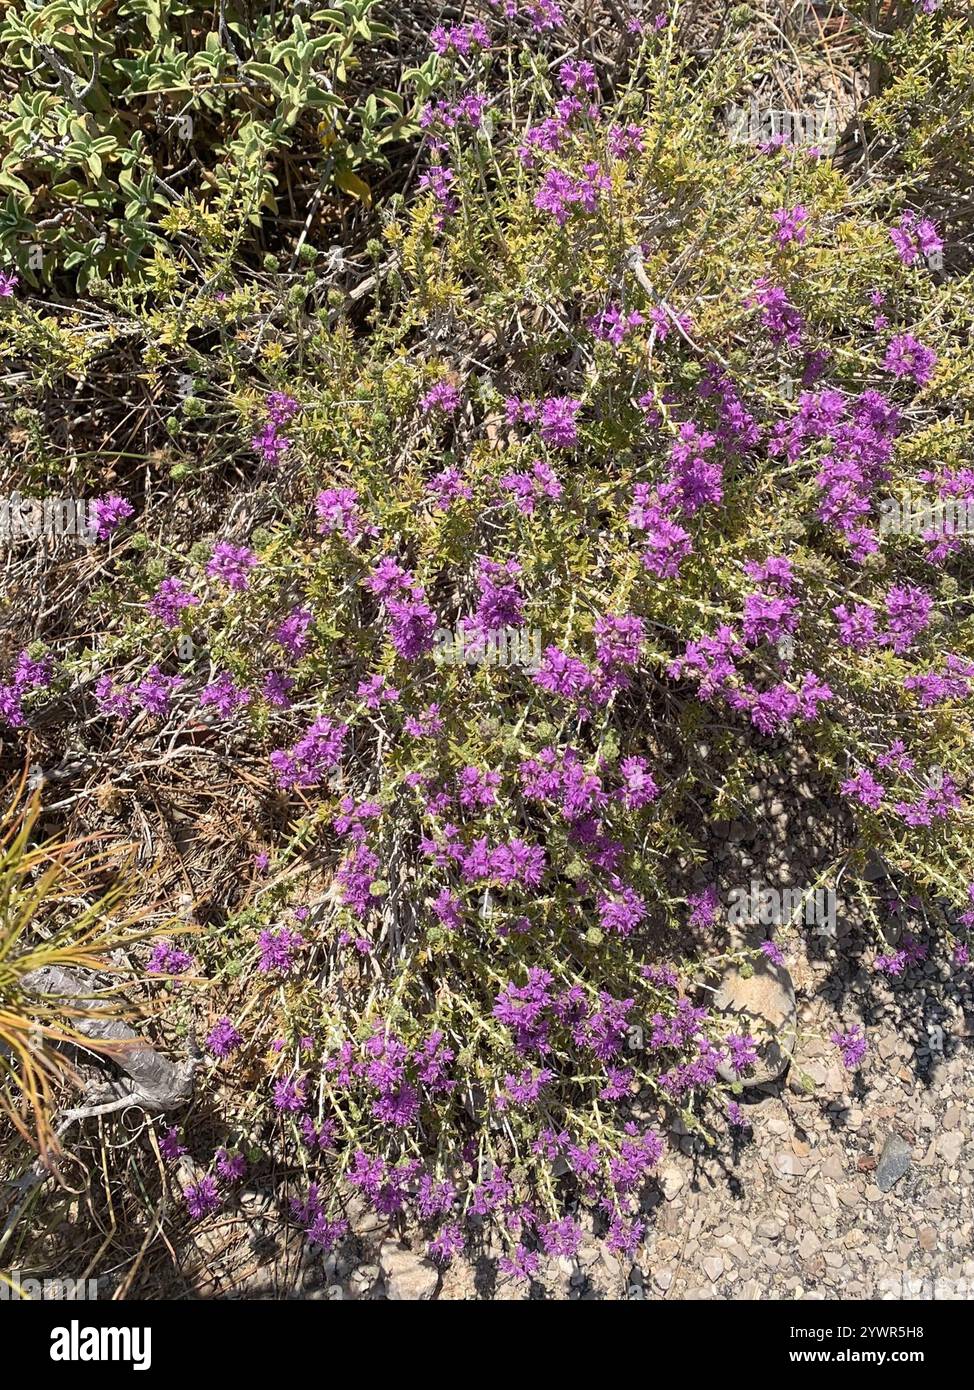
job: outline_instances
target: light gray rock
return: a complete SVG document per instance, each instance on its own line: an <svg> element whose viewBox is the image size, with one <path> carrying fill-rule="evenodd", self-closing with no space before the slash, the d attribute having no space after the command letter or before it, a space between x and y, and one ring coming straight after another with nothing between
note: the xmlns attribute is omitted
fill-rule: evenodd
<svg viewBox="0 0 974 1390"><path fill-rule="evenodd" d="M657 1181L667 1201L672 1201L684 1186L685 1177L680 1167L675 1164L665 1164L656 1174Z"/></svg>
<svg viewBox="0 0 974 1390"><path fill-rule="evenodd" d="M755 964L749 977L735 965L728 969L714 997L715 1006L726 1013L735 1015L735 1026L759 1039L758 1061L744 1077L738 1078L732 1067L725 1065L720 1068L720 1074L727 1081L740 1080L743 1087L754 1087L777 1080L786 1071L796 1038L796 1004L794 987L789 971L762 956Z"/></svg>
<svg viewBox="0 0 974 1390"><path fill-rule="evenodd" d="M936 1142L936 1146L938 1154L949 1163L957 1163L959 1159L965 1143L964 1135L960 1132L941 1133Z"/></svg>
<svg viewBox="0 0 974 1390"><path fill-rule="evenodd" d="M433 1298L439 1279L439 1271L432 1262L412 1252L399 1249L394 1243L387 1242L382 1245L380 1252L380 1267L385 1281L387 1298L391 1301L427 1301Z"/></svg>

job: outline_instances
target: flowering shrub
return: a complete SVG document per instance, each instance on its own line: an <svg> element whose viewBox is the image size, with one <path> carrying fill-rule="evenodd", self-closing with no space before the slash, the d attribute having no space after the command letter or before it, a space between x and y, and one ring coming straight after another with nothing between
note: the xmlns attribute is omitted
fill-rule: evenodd
<svg viewBox="0 0 974 1390"><path fill-rule="evenodd" d="M762 951L725 940L707 825L733 814L757 757L799 746L855 818L854 871L875 851L938 911L946 941L961 950L974 919L969 760L974 670L969 554L962 537L884 532L884 503L903 494L974 503L969 289L927 261L959 235L951 208L931 216L905 176L863 183L817 151L776 140L757 149L729 142L722 122L744 62L733 43L702 69L681 54L664 7L629 25L616 72L573 56L571 25L555 3L512 0L463 25L439 24L421 74L425 163L413 199L391 204L369 252L374 280L366 318L332 298L299 323L303 305L246 282L225 302L197 281L191 320L213 345L196 410L173 429L183 483L220 435L247 487L248 504L166 537L146 492L104 499L96 551L116 589L89 593L97 649L72 632L11 666L0 709L15 729L58 693L112 740L138 738L160 748L202 739L219 757L259 750L258 780L279 824L238 862L254 893L187 954L162 943L148 969L173 978L193 967L219 985L247 974L246 1008L217 993L205 1035L212 1060L232 1080L242 1053L270 1047L266 1074L235 1120L239 1135L299 1156L308 1181L292 1208L312 1244L327 1249L344 1236L349 1192L386 1217L407 1213L426 1229L432 1255L446 1262L488 1224L501 1232L503 1273L530 1280L541 1252L571 1256L580 1241L579 1207L596 1211L612 1249L632 1254L644 1234L643 1190L663 1150L661 1130L673 1112L708 1138L744 1123L739 1098L760 1044L710 1005L698 986L730 959L758 961ZM436 661L439 629L483 639L502 628L542 633L538 668ZM194 1218L212 1210L242 1173L226 1154L185 1196ZM9 307L13 354L43 330L39 310ZM869 1039L856 1029L832 1037L847 1067L859 1065ZM919 13L911 26L929 46L952 17ZM270 322L258 380L241 386ZM171 998L186 1010L192 987L175 978ZM877 919L875 968L891 965Z"/></svg>

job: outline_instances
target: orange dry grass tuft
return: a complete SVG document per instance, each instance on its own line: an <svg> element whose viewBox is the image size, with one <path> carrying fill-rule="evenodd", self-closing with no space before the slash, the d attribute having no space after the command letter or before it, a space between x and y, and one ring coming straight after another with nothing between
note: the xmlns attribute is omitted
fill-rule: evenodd
<svg viewBox="0 0 974 1390"><path fill-rule="evenodd" d="M115 911L130 892L129 883L115 856L100 852L92 844L98 837L75 840L35 839L35 830L41 809L37 795L23 803L21 782L0 827L0 1106L22 1136L45 1156L56 1146L50 1122L53 1085L70 1080L76 1075L63 1047L79 1043L89 1050L110 1051L110 1045L94 1043L71 1026L81 1018L121 1017L122 1009L110 990L89 1001L65 1000L32 992L29 976L44 967L118 971L108 954L151 934L131 931L140 916L115 916Z"/></svg>

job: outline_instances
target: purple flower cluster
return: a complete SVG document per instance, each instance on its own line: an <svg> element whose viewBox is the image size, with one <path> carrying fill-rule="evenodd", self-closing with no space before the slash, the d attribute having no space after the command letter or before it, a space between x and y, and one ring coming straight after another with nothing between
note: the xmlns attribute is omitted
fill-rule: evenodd
<svg viewBox="0 0 974 1390"><path fill-rule="evenodd" d="M484 51L491 49L491 40L487 28L481 21L477 20L468 25L446 27L440 24L436 25L430 34L430 41L436 53L442 56L450 54L468 56L476 49Z"/></svg>
<svg viewBox="0 0 974 1390"><path fill-rule="evenodd" d="M760 321L775 346L786 346L795 350L800 346L805 324L799 311L789 300L785 290L779 286L775 286L766 278L759 278L755 283L752 295L747 303L761 309Z"/></svg>
<svg viewBox="0 0 974 1390"><path fill-rule="evenodd" d="M832 1032L830 1039L840 1050L845 1067L849 1070L854 1070L859 1067L868 1049L867 1041L860 1026L845 1032L838 1030Z"/></svg>
<svg viewBox="0 0 974 1390"><path fill-rule="evenodd" d="M314 501L319 520L319 530L322 535L342 534L351 545L366 531L373 531L375 528L367 528L362 518L357 490L348 488L321 490Z"/></svg>
<svg viewBox="0 0 974 1390"><path fill-rule="evenodd" d="M327 773L337 768L349 728L324 716L314 720L305 733L290 749L279 749L271 753L270 762L280 787L287 789L306 789L318 786Z"/></svg>
<svg viewBox="0 0 974 1390"><path fill-rule="evenodd" d="M24 697L35 690L46 688L50 683L52 676L52 659L46 656L38 660L32 659L27 651L23 649L18 656L11 679L8 683L0 684L0 719L12 728L24 727L26 720L22 704Z"/></svg>
<svg viewBox="0 0 974 1390"><path fill-rule="evenodd" d="M903 265L912 266L920 256L929 257L943 251L943 242L933 221L927 218L919 219L913 212L907 211L902 214L898 225L890 230L890 236Z"/></svg>
<svg viewBox="0 0 974 1390"><path fill-rule="evenodd" d="M611 189L611 181L596 161L585 164L581 176L574 176L556 168L549 168L534 198L535 208L550 215L559 227L565 227L573 208L580 208L587 213L594 213L598 208L600 194Z"/></svg>
<svg viewBox="0 0 974 1390"><path fill-rule="evenodd" d="M865 523L871 511L871 498L875 486L889 477L889 464L901 424L899 412L881 393L869 389L851 401L831 387L817 392L803 392L799 398L798 411L791 419L777 424L768 452L782 455L793 464L811 443L828 440L828 454L821 461L816 481L823 495L817 512L822 522L838 531L848 543L855 559L861 560L878 549L878 539Z"/></svg>
<svg viewBox="0 0 974 1390"><path fill-rule="evenodd" d="M389 638L398 655L407 661L413 661L433 649L433 636L437 623L436 616L427 602L424 587L416 582L411 572L405 570L389 556L379 561L366 581L366 586L385 604L389 625Z"/></svg>
<svg viewBox="0 0 974 1390"><path fill-rule="evenodd" d="M242 592L249 587L249 571L257 565L258 561L256 556L249 548L222 541L216 544L206 568L206 572L210 577L222 580L233 592Z"/></svg>
<svg viewBox="0 0 974 1390"><path fill-rule="evenodd" d="M156 942L146 967L148 973L170 976L179 976L192 969L195 963L192 955L175 947L171 942Z"/></svg>
<svg viewBox="0 0 974 1390"><path fill-rule="evenodd" d="M228 1017L222 1016L216 1023L210 1031L206 1040L206 1046L214 1055L222 1059L227 1057L241 1046L244 1040L243 1036Z"/></svg>
<svg viewBox="0 0 974 1390"><path fill-rule="evenodd" d="M926 385L932 377L938 359L936 352L922 345L912 334L905 333L896 336L889 343L884 360L884 369L898 378L908 377L921 387Z"/></svg>
<svg viewBox="0 0 974 1390"><path fill-rule="evenodd" d="M173 630L179 627L183 610L200 604L200 599L189 591L184 581L177 577L168 577L162 581L146 605L147 611L167 628Z"/></svg>
<svg viewBox="0 0 974 1390"><path fill-rule="evenodd" d="M118 494L110 494L104 498L95 500L92 505L94 516L96 537L100 540L107 540L122 523L134 515L134 507Z"/></svg>

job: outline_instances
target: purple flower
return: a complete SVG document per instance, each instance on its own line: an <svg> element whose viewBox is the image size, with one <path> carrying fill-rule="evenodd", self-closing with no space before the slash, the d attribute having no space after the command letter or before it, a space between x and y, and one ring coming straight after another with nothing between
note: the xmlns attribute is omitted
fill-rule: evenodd
<svg viewBox="0 0 974 1390"><path fill-rule="evenodd" d="M250 691L237 685L229 672L225 671L218 674L216 680L205 686L200 695L199 702L202 708L213 706L222 719L227 719L237 710L246 706L250 700Z"/></svg>
<svg viewBox="0 0 974 1390"><path fill-rule="evenodd" d="M629 936L645 918L647 909L644 900L632 889L619 882L616 895L602 894L596 903L600 924L603 930L613 932L624 937Z"/></svg>
<svg viewBox="0 0 974 1390"><path fill-rule="evenodd" d="M378 709L381 702L397 703L400 697L399 690L389 685L381 674L375 674L366 681L360 682L356 691L358 698L363 699L367 708L371 710Z"/></svg>
<svg viewBox="0 0 974 1390"><path fill-rule="evenodd" d="M465 767L457 777L460 805L466 809L476 811L496 804L496 790L499 786L501 779L498 773L488 771L484 772L475 767Z"/></svg>
<svg viewBox="0 0 974 1390"><path fill-rule="evenodd" d="M485 51L492 46L489 33L482 21L476 20L468 25L462 26L452 26L448 29L438 23L430 33L430 40L435 51L441 55L454 54L469 55L475 47Z"/></svg>
<svg viewBox="0 0 974 1390"><path fill-rule="evenodd" d="M198 1220L219 1209L221 1202L215 1178L207 1176L184 1189L184 1197L191 1219Z"/></svg>
<svg viewBox="0 0 974 1390"><path fill-rule="evenodd" d="M206 1039L206 1046L217 1057L224 1058L240 1047L243 1041L243 1036L236 1028L228 1017L222 1016L211 1030Z"/></svg>
<svg viewBox="0 0 974 1390"><path fill-rule="evenodd" d="M606 308L587 320L587 326L595 338L601 341L606 341L618 348L630 332L645 323L644 316L637 311L630 311L627 315L618 304L610 304Z"/></svg>
<svg viewBox="0 0 974 1390"><path fill-rule="evenodd" d="M530 473L510 473L501 478L501 486L513 495L517 508L524 515L533 515L537 503L544 497L556 500L561 497L563 489L552 469L541 460L535 460Z"/></svg>
<svg viewBox="0 0 974 1390"><path fill-rule="evenodd" d="M908 963L908 956L906 950L900 950L893 953L877 955L874 961L874 970L894 977L902 974Z"/></svg>
<svg viewBox="0 0 974 1390"><path fill-rule="evenodd" d="M463 1251L465 1247L465 1240L461 1227L455 1224L445 1224L439 1230L436 1235L429 1243L427 1248L430 1258L445 1264L450 1262L455 1256Z"/></svg>
<svg viewBox="0 0 974 1390"><path fill-rule="evenodd" d="M96 499L93 503L96 536L100 540L107 540L121 523L134 515L134 509L129 502L117 494L111 494L102 499Z"/></svg>
<svg viewBox="0 0 974 1390"><path fill-rule="evenodd" d="M452 415L459 408L460 396L456 385L448 380L441 380L422 396L420 400L420 409L427 414L436 409L444 415Z"/></svg>
<svg viewBox="0 0 974 1390"><path fill-rule="evenodd" d="M433 913L442 924L452 930L459 930L463 924L462 904L459 898L448 890L443 888L431 905Z"/></svg>
<svg viewBox="0 0 974 1390"><path fill-rule="evenodd" d="M336 1122L330 1119L323 1122L320 1126L316 1126L310 1116L304 1116L300 1123L302 1142L308 1149L326 1152L333 1148L337 1130Z"/></svg>
<svg viewBox="0 0 974 1390"><path fill-rule="evenodd" d="M597 162L584 165L583 177L577 178L554 168L549 168L541 185L535 195L534 202L535 208L552 216L558 226L562 227L566 224L572 207L579 206L590 213L596 210L600 193L611 188L611 181L601 170Z"/></svg>
<svg viewBox="0 0 974 1390"><path fill-rule="evenodd" d="M149 613L161 621L165 627L172 630L179 626L181 612L186 608L200 604L199 598L188 590L183 580L177 577L169 577L162 581L146 606Z"/></svg>
<svg viewBox="0 0 974 1390"><path fill-rule="evenodd" d="M259 970L264 973L276 971L286 975L294 973L296 968L296 955L305 945L304 938L298 933L282 926L278 931L262 930L258 938L258 946L260 954Z"/></svg>
<svg viewBox="0 0 974 1390"><path fill-rule="evenodd" d="M554 1072L543 1066L537 1071L527 1068L516 1076L508 1072L504 1078L504 1088L497 1097L496 1106L502 1112L514 1105L531 1105L539 1096L550 1081L554 1080Z"/></svg>
<svg viewBox="0 0 974 1390"><path fill-rule="evenodd" d="M779 244L784 245L792 241L796 242L800 245L805 243L807 231L808 211L804 206L799 205L790 210L782 209L774 211L772 215L778 229L776 234Z"/></svg>
<svg viewBox="0 0 974 1390"><path fill-rule="evenodd" d="M756 1040L748 1034L743 1035L729 1034L724 1040L728 1049L731 1065L738 1076L742 1075L746 1070L757 1062L758 1057Z"/></svg>
<svg viewBox="0 0 974 1390"><path fill-rule="evenodd" d="M943 675L933 672L924 673L905 678L903 684L905 689L918 691L920 708L927 708L949 700L964 699L969 695L974 674L974 664L964 662L950 652L945 659L949 675Z"/></svg>
<svg viewBox="0 0 974 1390"><path fill-rule="evenodd" d="M804 322L798 310L789 301L783 288L773 286L765 277L756 281L750 302L761 309L761 322L775 345L783 344L796 349L800 344Z"/></svg>
<svg viewBox="0 0 974 1390"><path fill-rule="evenodd" d="M841 783L840 790L843 795L856 801L872 810L877 810L885 794L885 788L878 782L870 771L864 768L848 779Z"/></svg>
<svg viewBox="0 0 974 1390"><path fill-rule="evenodd" d="M22 705L23 697L32 690L48 687L51 680L51 658L46 656L39 660L32 659L26 649L20 652L13 673L12 682L0 686L0 716L11 728L23 727L26 721Z"/></svg>
<svg viewBox="0 0 974 1390"><path fill-rule="evenodd" d="M407 717L404 723L405 732L415 738L435 737L442 733L445 726L439 712L440 706L434 703L426 707L421 713L420 718Z"/></svg>
<svg viewBox="0 0 974 1390"><path fill-rule="evenodd" d="M658 508L650 508L644 513L647 547L642 557L644 567L659 578L678 579L682 561L693 552L693 544L689 533L671 517L667 516Z"/></svg>
<svg viewBox="0 0 974 1390"><path fill-rule="evenodd" d="M839 639L842 644L861 652L879 640L878 627L878 615L874 609L862 604L855 604L851 609L845 604L835 606L832 610L839 622Z"/></svg>
<svg viewBox="0 0 974 1390"><path fill-rule="evenodd" d="M916 801L912 803L900 802L894 805L893 810L911 827L930 827L934 820L945 820L952 812L960 809L962 803L955 784L950 777L938 775L934 782L925 787Z"/></svg>
<svg viewBox="0 0 974 1390"><path fill-rule="evenodd" d="M419 189L428 189L439 204L439 209L436 215L436 224L440 228L447 217L456 213L459 207L459 202L451 190L456 177L453 171L441 165L433 165L419 177Z"/></svg>
<svg viewBox="0 0 974 1390"><path fill-rule="evenodd" d="M311 1248L317 1247L328 1253L348 1234L349 1224L347 1220L341 1218L329 1221L322 1212L317 1212L304 1232Z"/></svg>
<svg viewBox="0 0 974 1390"><path fill-rule="evenodd" d="M558 80L561 86L567 91L583 91L592 93L597 92L598 86L595 70L591 63L583 60L577 62L569 59L564 61L558 70Z"/></svg>
<svg viewBox="0 0 974 1390"><path fill-rule="evenodd" d="M166 676L157 665L153 665L147 672L144 678L134 686L134 697L138 704L151 715L161 718L168 715L174 694L185 683L181 677Z"/></svg>
<svg viewBox="0 0 974 1390"><path fill-rule="evenodd" d="M607 141L608 152L613 159L622 159L633 153L642 153L645 147L644 142L645 131L643 127L631 123L624 126L615 123L610 126Z"/></svg>
<svg viewBox="0 0 974 1390"><path fill-rule="evenodd" d="M518 1281L529 1282L537 1275L539 1268L539 1257L536 1251L530 1251L522 1244L518 1244L513 1251L510 1256L502 1256L498 1262L498 1268L501 1273L509 1276Z"/></svg>
<svg viewBox="0 0 974 1390"><path fill-rule="evenodd" d="M919 386L925 386L932 377L934 368L938 359L936 352L923 346L913 335L906 333L899 335L892 339L888 346L884 361L884 369L898 378L909 377Z"/></svg>
<svg viewBox="0 0 974 1390"><path fill-rule="evenodd" d="M380 862L378 857L363 843L358 843L350 857L343 862L337 873L336 880L341 892L342 902L363 920L381 900L372 893L371 885L375 881Z"/></svg>
<svg viewBox="0 0 974 1390"><path fill-rule="evenodd" d="M687 902L690 909L689 923L690 927L709 928L716 919L719 902L717 885L710 885L699 892L688 895Z"/></svg>
<svg viewBox="0 0 974 1390"><path fill-rule="evenodd" d="M621 1141L618 1154L609 1161L609 1176L613 1187L618 1194L624 1195L637 1189L646 1179L651 1169L656 1166L663 1152L663 1141L655 1131L647 1130L640 1135L634 1124L630 1123L626 1125L626 1137Z"/></svg>
<svg viewBox="0 0 974 1390"><path fill-rule="evenodd" d="M460 498L468 500L473 497L473 491L457 468L448 467L431 479L427 486L427 492L432 498L437 509L444 512L448 512L453 502Z"/></svg>
<svg viewBox="0 0 974 1390"><path fill-rule="evenodd" d="M95 689L95 697L100 713L127 719L131 714L134 706L134 694L131 686L117 685L114 678L107 673L98 678Z"/></svg>
<svg viewBox="0 0 974 1390"><path fill-rule="evenodd" d="M840 1049L845 1067L849 1070L854 1070L859 1067L867 1051L867 1041L860 1027L856 1027L844 1033L837 1030L830 1035L830 1040Z"/></svg>
<svg viewBox="0 0 974 1390"><path fill-rule="evenodd" d="M553 980L548 972L533 966L528 970L528 983L520 988L511 983L506 984L496 998L492 1015L509 1028L514 1035L515 1048L521 1053L532 1051L543 1052L548 1050L548 1036L551 1023L548 1011L554 1002L549 990Z"/></svg>
<svg viewBox="0 0 974 1390"><path fill-rule="evenodd" d="M797 599L791 596L773 597L758 592L745 596L743 627L744 641L751 646L762 642L776 643L787 634L793 632L797 622Z"/></svg>
<svg viewBox="0 0 974 1390"><path fill-rule="evenodd" d="M406 1128L414 1123L420 1111L420 1095L415 1087L407 1082L397 1087L388 1090L373 1102L371 1109L374 1117L381 1122L399 1129Z"/></svg>
<svg viewBox="0 0 974 1390"><path fill-rule="evenodd" d="M298 1113L307 1107L307 1084L304 1078L298 1077L278 1078L273 1084L272 1098L274 1107L279 1113Z"/></svg>
<svg viewBox="0 0 974 1390"><path fill-rule="evenodd" d="M539 687L570 702L581 700L592 691L594 677L584 662L563 652L558 647L550 646L544 650L541 666L532 678Z"/></svg>
<svg viewBox="0 0 974 1390"><path fill-rule="evenodd" d="M607 1247L617 1254L632 1258L637 1251L646 1229L646 1223L639 1219L628 1218L617 1212L612 1217L606 1241Z"/></svg>
<svg viewBox="0 0 974 1390"><path fill-rule="evenodd" d="M241 1155L230 1155L225 1148L217 1148L215 1157L217 1173L226 1181L231 1182L239 1181L246 1176L248 1167L246 1159Z"/></svg>
<svg viewBox="0 0 974 1390"><path fill-rule="evenodd" d="M288 750L279 749L271 753L270 762L280 786L285 789L297 788L306 789L317 786L328 772L338 766L349 726L336 723L326 717L320 717L311 724L305 734Z"/></svg>
<svg viewBox="0 0 974 1390"><path fill-rule="evenodd" d="M635 1074L629 1069L614 1067L608 1067L606 1071L606 1082L599 1090L599 1098L605 1100L622 1100L630 1094Z"/></svg>
<svg viewBox="0 0 974 1390"><path fill-rule="evenodd" d="M581 401L566 397L553 397L542 401L540 435L543 442L553 447L566 448L573 446L577 442L578 432L575 418L583 406Z"/></svg>
<svg viewBox="0 0 974 1390"><path fill-rule="evenodd" d="M194 958L188 953L178 949L170 942L159 942L154 947L146 968L148 973L172 976L184 974L194 966Z"/></svg>
<svg viewBox="0 0 974 1390"><path fill-rule="evenodd" d="M277 708L287 709L291 707L290 695L295 681L287 674L272 670L266 673L262 686L262 694L269 703Z"/></svg>
<svg viewBox="0 0 974 1390"><path fill-rule="evenodd" d="M654 801L659 795L659 789L650 772L646 760L639 755L622 760L619 770L623 778L623 785L616 794L625 807L630 810L636 810Z"/></svg>
<svg viewBox="0 0 974 1390"><path fill-rule="evenodd" d="M479 592L475 614L465 624L468 630L478 635L497 632L507 628L518 628L524 625L522 606L524 600L519 587L515 581L520 572L520 565L513 559L501 564L481 555L478 562L477 579Z"/></svg>
<svg viewBox="0 0 974 1390"><path fill-rule="evenodd" d="M445 98L436 99L425 104L420 113L419 120L420 127L427 132L434 131L438 132L428 137L432 148L440 152L448 148L440 136L439 132L455 129L461 122L465 122L475 129L479 129L490 101L484 94L469 93L455 101Z"/></svg>
<svg viewBox="0 0 974 1390"><path fill-rule="evenodd" d="M780 948L776 943L769 939L761 943L760 949L769 960L775 965L779 967L783 967L785 963L784 956Z"/></svg>
<svg viewBox="0 0 974 1390"><path fill-rule="evenodd" d="M280 467L283 456L291 446L292 441L279 433L277 426L271 419L263 427L260 432L251 438L251 447L258 455L263 463L269 467Z"/></svg>
<svg viewBox="0 0 974 1390"><path fill-rule="evenodd" d="M300 408L299 403L291 396L283 392L276 391L269 393L266 403L268 417L274 425L285 425L295 416Z"/></svg>
<svg viewBox="0 0 974 1390"><path fill-rule="evenodd" d="M670 966L652 965L644 965L640 967L640 973L642 977L661 987L676 988L679 978L678 973Z"/></svg>
<svg viewBox="0 0 974 1390"><path fill-rule="evenodd" d="M892 586L885 597L888 617L887 630L882 639L898 654L905 652L917 637L929 624L934 602L931 596L914 585Z"/></svg>
<svg viewBox="0 0 974 1390"><path fill-rule="evenodd" d="M876 761L877 766L882 769L888 769L900 774L910 773L915 765L913 758L906 753L904 741L898 739L893 742L887 750L877 756Z"/></svg>
<svg viewBox="0 0 974 1390"><path fill-rule="evenodd" d="M360 511L357 490L345 488L323 490L316 495L315 504L319 519L319 532L327 536L339 531L349 543L353 543L365 530Z"/></svg>
<svg viewBox="0 0 974 1390"><path fill-rule="evenodd" d="M433 648L437 621L436 616L425 600L423 589L419 585L408 600L387 599L386 606L389 617L389 638L398 655L404 660L413 661Z"/></svg>
<svg viewBox="0 0 974 1390"><path fill-rule="evenodd" d="M159 1141L159 1148L163 1158L169 1161L174 1161L188 1152L185 1146L180 1142L178 1130L174 1127L169 1127Z"/></svg>
<svg viewBox="0 0 974 1390"><path fill-rule="evenodd" d="M274 633L274 640L294 659L299 658L308 647L308 632L313 621L313 614L309 609L297 608L281 621Z"/></svg>
<svg viewBox="0 0 974 1390"><path fill-rule="evenodd" d="M634 615L617 616L606 614L595 620L594 634L597 640L596 657L599 666L607 670L636 665L639 661L641 646L645 638L645 626L642 620Z"/></svg>
<svg viewBox="0 0 974 1390"><path fill-rule="evenodd" d="M913 265L920 254L930 256L943 251L943 242L934 223L929 219L918 219L914 213L907 211L902 214L898 226L890 230L890 235L902 263L907 266Z"/></svg>
<svg viewBox="0 0 974 1390"><path fill-rule="evenodd" d="M234 545L224 540L216 544L206 568L206 572L209 576L222 580L233 591L245 591L249 585L248 572L258 564L257 556L247 547Z"/></svg>

